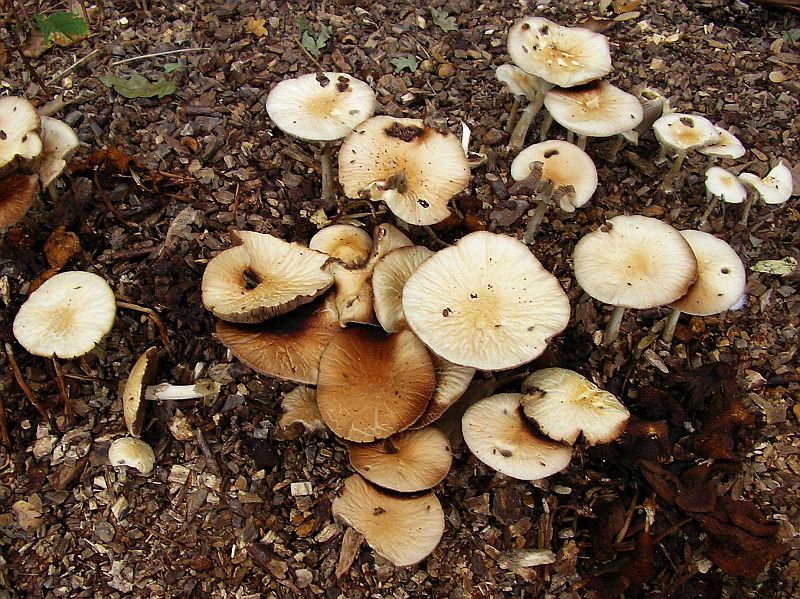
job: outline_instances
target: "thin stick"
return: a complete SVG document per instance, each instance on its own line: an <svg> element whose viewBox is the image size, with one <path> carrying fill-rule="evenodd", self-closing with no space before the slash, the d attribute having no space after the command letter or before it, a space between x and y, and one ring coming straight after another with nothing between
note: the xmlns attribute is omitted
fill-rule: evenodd
<svg viewBox="0 0 800 599"><path fill-rule="evenodd" d="M303 45L301 41L296 37L294 37L293 40L303 52L307 57L317 68L319 72L323 72L324 70L318 61L310 53Z"/></svg>
<svg viewBox="0 0 800 599"><path fill-rule="evenodd" d="M157 313L153 309L149 308L121 300L117 298L116 302L118 307L125 308L144 313L152 319L158 328L160 336L170 356L174 358L174 352L166 329Z"/></svg>
<svg viewBox="0 0 800 599"><path fill-rule="evenodd" d="M47 83L52 84L61 79L82 64L88 60L93 56L101 51L99 47L88 54L88 55L78 60L68 67L64 69L52 77Z"/></svg>
<svg viewBox="0 0 800 599"><path fill-rule="evenodd" d="M625 308L620 306L615 306L606 327L602 343L605 345L610 345L617 339L622 319L623 319Z"/></svg>
<svg viewBox="0 0 800 599"><path fill-rule="evenodd" d="M141 55L124 59L111 63L110 66L116 66L127 63L140 60L157 57L182 53L203 51L207 51L212 48L200 47L198 48L186 48Z"/></svg>
<svg viewBox="0 0 800 599"><path fill-rule="evenodd" d="M51 359L56 376L56 379L58 387L63 399L65 408L65 414L68 420L71 425L75 424L75 416L74 407L64 380L63 374L56 358Z"/></svg>
<svg viewBox="0 0 800 599"><path fill-rule="evenodd" d="M15 359L11 345L7 341L4 345L9 365L14 375L16 381L30 402L35 408L47 423L50 419L50 415L26 383Z"/></svg>
<svg viewBox="0 0 800 599"><path fill-rule="evenodd" d="M216 460L204 436L201 428L197 428L195 431L198 444L204 457L205 457L208 468L212 471L212 473L221 478L221 472Z"/></svg>
<svg viewBox="0 0 800 599"><path fill-rule="evenodd" d="M6 27L9 34L8 38L25 66L26 69L30 74L34 82L40 86L45 94L50 95L51 93L46 83L41 78L29 59L24 52L17 37L17 32L8 27ZM17 23L23 23L29 20L21 18L17 9L17 2L12 1L7 3L10 7L16 18Z"/></svg>
<svg viewBox="0 0 800 599"><path fill-rule="evenodd" d="M10 447L11 443L5 416L5 406L2 393L0 395L0 444L6 447Z"/></svg>

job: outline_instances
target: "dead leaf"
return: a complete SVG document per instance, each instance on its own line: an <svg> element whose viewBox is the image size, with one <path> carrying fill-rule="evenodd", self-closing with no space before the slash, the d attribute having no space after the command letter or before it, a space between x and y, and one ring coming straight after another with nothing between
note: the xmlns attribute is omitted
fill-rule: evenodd
<svg viewBox="0 0 800 599"><path fill-rule="evenodd" d="M268 32L264 25L265 25L265 19L256 19L251 16L246 20L245 25L245 29L249 32L260 38L268 35Z"/></svg>
<svg viewBox="0 0 800 599"><path fill-rule="evenodd" d="M342 541L339 558L335 571L335 575L337 579L346 573L350 568L364 540L364 536L353 528L349 527L345 530Z"/></svg>
<svg viewBox="0 0 800 599"><path fill-rule="evenodd" d="M66 265L70 258L79 253L82 249L79 239L75 233L66 231L63 225L57 228L50 236L44 245L44 252L49 265L53 268L60 270Z"/></svg>

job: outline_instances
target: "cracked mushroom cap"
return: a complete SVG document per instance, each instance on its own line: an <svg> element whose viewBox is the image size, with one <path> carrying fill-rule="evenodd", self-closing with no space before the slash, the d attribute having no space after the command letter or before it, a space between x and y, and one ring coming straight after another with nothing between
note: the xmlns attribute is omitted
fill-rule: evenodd
<svg viewBox="0 0 800 599"><path fill-rule="evenodd" d="M537 182L548 182L553 188L553 199L558 198L560 206L565 212L574 212L576 208L583 206L592 196L596 190L598 183L597 171L593 160L575 144L559 140L549 140L526 147L513 160L510 171L513 178L518 182L531 176Z"/></svg>
<svg viewBox="0 0 800 599"><path fill-rule="evenodd" d="M449 216L448 203L451 197L464 190L469 182L470 167L460 142L453 133L442 133L424 124L422 120L375 116L359 125L344 141L339 152L339 180L347 196L351 198L367 197L385 202L394 215L411 224L428 225L440 222Z"/></svg>
<svg viewBox="0 0 800 599"><path fill-rule="evenodd" d="M318 231L309 241L309 247L314 250L322 252L342 262L346 267L357 267L363 265L369 259L373 244L372 237L360 227L348 224L333 224Z"/></svg>
<svg viewBox="0 0 800 599"><path fill-rule="evenodd" d="M781 204L787 201L791 196L793 188L793 179L791 170L781 161L762 179L751 173L743 173L739 175L739 180L755 189L766 204Z"/></svg>
<svg viewBox="0 0 800 599"><path fill-rule="evenodd" d="M0 182L0 228L10 227L21 219L31 207L39 191L38 179L37 175L29 175L15 174L4 177Z"/></svg>
<svg viewBox="0 0 800 599"><path fill-rule="evenodd" d="M436 548L444 531L444 513L438 500L432 491L414 496L396 495L383 491L364 480L360 475L356 474L345 480L344 487L332 503L331 509L334 516L362 534L369 545L379 554L397 566L408 566L423 560Z"/></svg>
<svg viewBox="0 0 800 599"><path fill-rule="evenodd" d="M317 399L320 412L327 425L339 437L359 443L366 443L385 438L409 427L424 413L436 385L433 365L427 349L409 330L389 335L374 327L342 329L329 343L322 354L317 392Z"/></svg>
<svg viewBox="0 0 800 599"><path fill-rule="evenodd" d="M698 277L685 295L670 305L672 307L685 313L697 316L706 316L720 313L734 306L745 292L746 276L744 265L735 251L729 244L711 234L695 230L685 230L680 232L692 248L698 264Z"/></svg>
<svg viewBox="0 0 800 599"><path fill-rule="evenodd" d="M700 116L674 112L662 116L653 123L653 129L657 139L663 145L678 151L685 151L710 145L719 142L720 136L716 127L707 118Z"/></svg>
<svg viewBox="0 0 800 599"><path fill-rule="evenodd" d="M421 429L399 433L381 441L365 444L349 444L349 460L354 469L370 482L384 488L405 493L410 493L431 489L445 478L450 469L452 458L451 448L447 435L432 426Z"/></svg>
<svg viewBox="0 0 800 599"><path fill-rule="evenodd" d="M41 120L41 128L42 150L37 159L35 170L40 178L42 187L45 188L61 174L67 166L67 162L78 148L80 144L78 137L72 128L64 122L54 118L43 116Z"/></svg>
<svg viewBox="0 0 800 599"><path fill-rule="evenodd" d="M635 215L614 217L601 227L580 239L573 252L573 268L578 284L592 297L604 303L628 308L643 309L667 305L683 296L697 277L697 262L689 244L677 230L658 219Z"/></svg>
<svg viewBox="0 0 800 599"><path fill-rule="evenodd" d="M309 302L324 293L334 282L333 276L323 268L328 260L328 256L297 243L289 243L271 235L239 230L236 234L243 244L218 253L207 265L202 280L202 298L205 307L222 320L241 323L256 323L289 312L298 306Z"/></svg>
<svg viewBox="0 0 800 599"><path fill-rule="evenodd" d="M520 401L526 416L535 423L543 433L553 440L574 444L581 432L589 445L610 442L621 435L630 416L629 410L612 394L599 388L590 381L576 372L561 368L547 368L533 373L524 380L522 389L525 394Z"/></svg>
<svg viewBox="0 0 800 599"><path fill-rule="evenodd" d="M744 202L747 196L747 192L745 187L736 176L725 169L720 167L713 166L706 170L705 177L705 185L707 190L712 194L720 197L727 203L739 204Z"/></svg>
<svg viewBox="0 0 800 599"><path fill-rule="evenodd" d="M607 137L635 129L643 119L643 106L636 97L604 81L593 81L584 85L567 88L554 87L545 94L544 104L553 119L567 129L579 135L590 137Z"/></svg>
<svg viewBox="0 0 800 599"><path fill-rule="evenodd" d="M23 98L17 97L1 97L0 102L0 167L5 166L18 156L29 159L34 158L42 152L42 141L38 133L41 125L39 114L30 102Z"/></svg>
<svg viewBox="0 0 800 599"><path fill-rule="evenodd" d="M357 125L371 116L375 106L375 94L369 85L344 73L325 72L316 74L308 74L282 81L271 90L266 101L266 108L270 117L280 129L289 134L302 139L313 141L330 141L345 137Z"/></svg>
<svg viewBox="0 0 800 599"><path fill-rule="evenodd" d="M80 271L67 271L55 275L46 281L29 296L16 315L13 326L14 335L21 345L32 354L47 357L72 358L86 354L109 332L113 324L116 311L116 303L113 291L105 280L96 274Z"/></svg>
<svg viewBox="0 0 800 599"><path fill-rule="evenodd" d="M392 251L376 263L372 276L372 285L375 313L378 321L386 332L393 333L407 327L407 323L402 309L402 296L403 288L407 280L420 264L435 253L422 246L406 246Z"/></svg>
<svg viewBox="0 0 800 599"><path fill-rule="evenodd" d="M550 338L562 331L567 325L570 314L570 302L555 277L546 271L524 243L514 237L482 231L469 233L454 245L440 251L420 265L407 281L403 291L403 309L410 327L434 353L456 364L484 370L499 370L511 368L531 361L543 352Z"/></svg>
<svg viewBox="0 0 800 599"><path fill-rule="evenodd" d="M541 17L527 17L515 23L509 32L507 40L508 51L514 63L525 71L561 87L570 87L583 84L607 75L612 69L608 40L604 35L579 27L565 27Z"/></svg>
<svg viewBox="0 0 800 599"><path fill-rule="evenodd" d="M741 158L746 152L742 142L735 136L723 128L715 125L715 129L719 135L719 140L715 143L703 147L698 150L702 154L715 157L719 157L735 159Z"/></svg>
<svg viewBox="0 0 800 599"><path fill-rule="evenodd" d="M147 403L143 400L146 387L153 384L158 366L157 352L156 348L148 348L137 360L134 364L125 383L122 393L123 411L123 418L130 435L138 438L142 432Z"/></svg>
<svg viewBox="0 0 800 599"><path fill-rule="evenodd" d="M522 480L536 480L548 477L562 470L568 466L572 453L571 447L539 435L523 415L520 403L523 393L501 393L480 400L468 408L462 417L462 429L464 440L471 452L480 460L495 470L511 477Z"/></svg>

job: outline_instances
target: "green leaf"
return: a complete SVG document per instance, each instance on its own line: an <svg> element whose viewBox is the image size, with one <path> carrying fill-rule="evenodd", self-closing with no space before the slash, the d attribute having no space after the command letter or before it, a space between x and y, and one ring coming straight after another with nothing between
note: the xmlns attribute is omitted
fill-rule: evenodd
<svg viewBox="0 0 800 599"><path fill-rule="evenodd" d="M449 16L448 11L440 11L434 8L429 8L433 23L441 28L445 32L455 31L459 29L455 17Z"/></svg>
<svg viewBox="0 0 800 599"><path fill-rule="evenodd" d="M315 39L308 31L303 31L301 42L303 47L315 58L319 57L320 52Z"/></svg>
<svg viewBox="0 0 800 599"><path fill-rule="evenodd" d="M169 63L163 66L163 68L166 73L171 73L181 68L181 67L180 63Z"/></svg>
<svg viewBox="0 0 800 599"><path fill-rule="evenodd" d="M151 82L139 74L134 74L128 79L115 76L109 76L100 78L101 82L108 87L114 89L121 95L127 98L142 98L155 97L162 98L174 93L176 89L175 83L162 78L155 82Z"/></svg>
<svg viewBox="0 0 800 599"><path fill-rule="evenodd" d="M300 16L297 20L297 25L301 30L302 31L309 31L309 26L307 21L305 17L304 16Z"/></svg>
<svg viewBox="0 0 800 599"><path fill-rule="evenodd" d="M331 36L332 28L324 24L320 24L320 32L316 39L317 46L320 50L324 48Z"/></svg>
<svg viewBox="0 0 800 599"><path fill-rule="evenodd" d="M57 11L47 15L39 14L35 14L35 20L40 30L43 35L45 44L51 43L51 36L55 35L59 35L66 38L75 38L80 39L88 36L89 32L87 24L83 18L67 11Z"/></svg>
<svg viewBox="0 0 800 599"><path fill-rule="evenodd" d="M298 24L303 31L301 42L302 46L315 58L319 57L320 52L325 48L331 36L332 28L324 24L320 24L320 32L315 37L311 32L306 21L301 16L302 23L298 19Z"/></svg>
<svg viewBox="0 0 800 599"><path fill-rule="evenodd" d="M395 73L399 73L406 69L414 74L419 66L419 62L416 56L412 55L407 56L390 59L390 63L395 66Z"/></svg>

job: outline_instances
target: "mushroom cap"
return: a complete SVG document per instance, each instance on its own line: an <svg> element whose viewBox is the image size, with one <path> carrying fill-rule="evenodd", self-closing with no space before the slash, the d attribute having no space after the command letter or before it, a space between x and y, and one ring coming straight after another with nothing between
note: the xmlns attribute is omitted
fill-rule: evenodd
<svg viewBox="0 0 800 599"><path fill-rule="evenodd" d="M0 182L0 228L9 227L19 221L29 210L39 191L38 177L34 175L13 174L5 177Z"/></svg>
<svg viewBox="0 0 800 599"><path fill-rule="evenodd" d="M311 387L301 385L284 395L281 404L282 414L278 423L281 428L287 429L296 424L301 424L306 433L324 430L327 428L320 414L316 398L316 390Z"/></svg>
<svg viewBox="0 0 800 599"><path fill-rule="evenodd" d="M132 437L123 437L114 441L109 448L108 453L109 461L113 467L126 466L136 468L141 474L146 475L152 471L155 463L155 456L153 450L150 445L140 439Z"/></svg>
<svg viewBox="0 0 800 599"><path fill-rule="evenodd" d="M608 40L604 35L579 27L565 27L541 17L527 17L515 23L510 30L507 39L508 52L514 63L525 71L561 87L569 87L582 84L603 77L612 70Z"/></svg>
<svg viewBox="0 0 800 599"><path fill-rule="evenodd" d="M793 179L791 170L781 161L762 179L751 173L743 173L739 175L740 181L754 188L766 204L781 204L787 201L791 196L793 188Z"/></svg>
<svg viewBox="0 0 800 599"><path fill-rule="evenodd" d="M428 225L440 222L449 216L448 202L451 197L465 189L469 181L470 171L468 160L457 137L451 133L442 133L424 124L422 120L375 116L359 125L344 141L338 155L339 167L339 179L347 196L355 199L366 194L374 200L383 200L395 216L411 224Z"/></svg>
<svg viewBox="0 0 800 599"><path fill-rule="evenodd" d="M553 119L567 129L579 135L594 137L607 137L633 130L643 119L643 106L636 97L604 81L593 81L584 85L567 88L554 87L545 94L544 104Z"/></svg>
<svg viewBox="0 0 800 599"><path fill-rule="evenodd" d="M685 230L680 232L692 248L698 263L698 276L685 295L670 305L674 308L688 314L699 316L706 316L722 312L734 306L745 292L746 276L744 265L734 249L727 243L711 234L695 230Z"/></svg>
<svg viewBox="0 0 800 599"><path fill-rule="evenodd" d="M407 281L403 291L403 309L410 327L434 353L456 364L486 370L500 370L515 367L533 360L543 352L550 338L565 329L570 315L570 306L566 295L555 277L546 271L524 243L514 237L482 231L467 234L454 245L440 251L420 265Z"/></svg>
<svg viewBox="0 0 800 599"><path fill-rule="evenodd" d="M61 174L67 166L67 162L71 157L80 144L79 140L75 132L69 125L53 117L41 116L41 129L42 151L38 157L35 169L40 178L42 187L45 188Z"/></svg>
<svg viewBox="0 0 800 599"><path fill-rule="evenodd" d="M707 190L712 194L720 197L727 203L739 204L745 201L747 194L746 189L736 176L725 169L717 166L713 166L706 170L705 177L705 185Z"/></svg>
<svg viewBox="0 0 800 599"><path fill-rule="evenodd" d="M462 418L462 429L464 440L471 452L480 460L492 468L508 476L522 480L536 480L545 478L566 468L572 456L572 448L535 433L532 425L523 416L520 402L523 397L522 393L501 393L479 400L467 409Z"/></svg>
<svg viewBox="0 0 800 599"><path fill-rule="evenodd" d="M683 296L697 277L697 262L689 244L678 231L669 225L655 218L634 215L614 217L601 227L580 239L573 252L573 265L575 276L580 286L592 297L604 303L628 308L643 309L666 305Z"/></svg>
<svg viewBox="0 0 800 599"><path fill-rule="evenodd" d="M242 324L217 321L216 337L242 362L260 373L300 383L313 384L317 383L322 352L334 335L341 330L332 296L327 296L302 306L285 315L257 324Z"/></svg>
<svg viewBox="0 0 800 599"><path fill-rule="evenodd" d="M342 138L352 131L354 127L371 116L375 106L375 94L369 85L345 73L326 72L317 74L308 74L282 81L271 90L266 101L266 108L270 117L280 129L289 134L302 139L314 141L328 141Z"/></svg>
<svg viewBox="0 0 800 599"><path fill-rule="evenodd" d="M517 96L525 96L530 102L545 87L550 85L534 75L527 73L516 65L506 63L497 67L495 73L497 80L504 84L512 95Z"/></svg>
<svg viewBox="0 0 800 599"><path fill-rule="evenodd" d="M232 322L255 323L283 314L323 294L334 282L333 276L323 268L328 260L328 256L297 243L289 243L271 235L245 231L239 231L237 235L243 244L223 251L207 264L202 281L202 296L205 307L221 319Z"/></svg>
<svg viewBox="0 0 800 599"><path fill-rule="evenodd" d="M379 554L397 566L407 566L417 563L429 555L437 546L444 531L444 513L438 500L432 491L414 496L399 496L387 493L372 485L356 474L347 479L341 492L333 501L331 507L333 515L362 534L370 546Z"/></svg>
<svg viewBox="0 0 800 599"><path fill-rule="evenodd" d="M86 354L107 334L113 325L116 309L114 293L106 281L96 274L80 271L67 271L54 275L32 293L21 307L14 320L13 331L18 341L32 354L47 357L72 358Z"/></svg>
<svg viewBox="0 0 800 599"><path fill-rule="evenodd" d="M378 321L386 332L394 333L408 326L403 312L402 303L403 288L407 280L420 264L435 253L422 246L406 246L393 250L376 263L372 276L372 285L375 313Z"/></svg>
<svg viewBox="0 0 800 599"><path fill-rule="evenodd" d="M424 345L408 330L389 335L373 327L343 329L332 339L322 354L317 392L317 400L321 415L334 434L347 440L363 443L385 438L409 427L424 413L436 385L434 370L430 356Z"/></svg>
<svg viewBox="0 0 800 599"><path fill-rule="evenodd" d="M715 129L719 135L719 140L716 142L703 147L698 150L702 154L710 156L715 156L736 159L741 158L746 153L746 149L738 138L723 128L715 125Z"/></svg>
<svg viewBox="0 0 800 599"><path fill-rule="evenodd" d="M41 123L39 115L31 103L24 98L8 96L0 98L0 167L5 166L17 156L30 159L39 155L42 150L42 142L38 133Z"/></svg>
<svg viewBox="0 0 800 599"><path fill-rule="evenodd" d="M719 142L720 136L716 127L707 118L700 116L674 112L662 116L653 123L653 130L660 143L670 148L680 151L684 151L710 145Z"/></svg>
<svg viewBox="0 0 800 599"><path fill-rule="evenodd" d="M558 140L548 140L530 146L521 151L512 162L510 172L515 181L523 180L531 174L533 164L537 162L542 163L540 180L550 182L555 190L572 188L572 192L562 195L561 208L568 212L572 212L590 200L598 185L597 170L592 159L576 145L569 142Z"/></svg>
<svg viewBox="0 0 800 599"><path fill-rule="evenodd" d="M318 231L309 241L309 247L314 250L322 252L340 261L351 268L363 265L369 258L373 245L372 237L360 227L348 224L333 224Z"/></svg>
<svg viewBox="0 0 800 599"><path fill-rule="evenodd" d="M420 429L402 432L383 440L367 444L358 444L354 443L349 445L349 460L354 469L370 482L384 488L405 493L417 492L432 488L444 479L450 470L452 455L448 436L434 426Z"/></svg>
<svg viewBox="0 0 800 599"><path fill-rule="evenodd" d="M456 365L433 353L432 357L436 379L436 388L428 406L423 414L411 427L415 429L424 427L438 420L447 410L451 406L464 395L472 380L476 371L474 368Z"/></svg>
<svg viewBox="0 0 800 599"><path fill-rule="evenodd" d="M158 364L157 349L149 348L140 356L134 364L125 383L122 393L123 411L123 418L130 435L134 437L139 437L142 431L147 404L143 399L145 387L153 384Z"/></svg>
<svg viewBox="0 0 800 599"><path fill-rule="evenodd" d="M520 401L526 416L536 423L540 430L553 440L574 444L581 432L589 445L610 442L621 435L630 416L629 410L612 394L599 388L590 381L576 372L561 368L547 368L533 373L524 380L522 389L525 394Z"/></svg>

